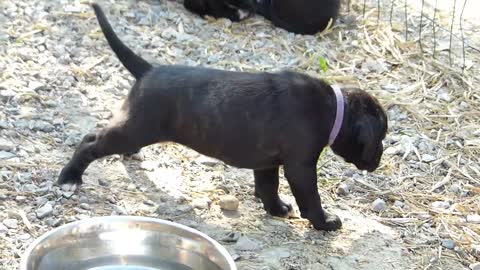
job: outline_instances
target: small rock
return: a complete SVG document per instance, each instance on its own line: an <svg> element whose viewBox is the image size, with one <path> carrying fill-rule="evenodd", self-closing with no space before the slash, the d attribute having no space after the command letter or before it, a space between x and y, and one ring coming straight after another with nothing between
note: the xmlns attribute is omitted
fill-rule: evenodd
<svg viewBox="0 0 480 270"><path fill-rule="evenodd" d="M36 131L50 132L54 130L54 126L51 124L45 121L41 120L37 121L32 122L34 123L30 123L30 129Z"/></svg>
<svg viewBox="0 0 480 270"><path fill-rule="evenodd" d="M396 92L400 89L398 85L390 84L385 84L387 85L383 85L380 87L384 90L386 90L392 92Z"/></svg>
<svg viewBox="0 0 480 270"><path fill-rule="evenodd" d="M27 198L25 196L21 196L19 195L15 197L15 201L20 202L18 203L22 203L25 202Z"/></svg>
<svg viewBox="0 0 480 270"><path fill-rule="evenodd" d="M386 202L383 200L379 198L378 197L371 205L371 209L376 212L380 212L384 210L386 207Z"/></svg>
<svg viewBox="0 0 480 270"><path fill-rule="evenodd" d="M192 206L187 204L182 204L184 205L179 205L175 210L175 214L179 215L182 214L189 212L193 210L193 207Z"/></svg>
<svg viewBox="0 0 480 270"><path fill-rule="evenodd" d="M0 151L0 160L3 159L9 159L15 157L16 155L12 153L5 151Z"/></svg>
<svg viewBox="0 0 480 270"><path fill-rule="evenodd" d="M480 262L475 262L477 263L470 264L469 267L471 270L480 270Z"/></svg>
<svg viewBox="0 0 480 270"><path fill-rule="evenodd" d="M345 183L340 183L337 188L336 191L337 194L343 196L348 195L350 192L350 187Z"/></svg>
<svg viewBox="0 0 480 270"><path fill-rule="evenodd" d="M200 198L202 199L197 199L192 202L192 206L195 208L200 209L208 209L211 203L211 200L207 198Z"/></svg>
<svg viewBox="0 0 480 270"><path fill-rule="evenodd" d="M47 220L47 224L52 227L56 227L60 226L63 222L64 221L60 218L50 218L48 219Z"/></svg>
<svg viewBox="0 0 480 270"><path fill-rule="evenodd" d="M79 203L83 204L82 203L88 204L90 202L87 196L80 196L79 201Z"/></svg>
<svg viewBox="0 0 480 270"><path fill-rule="evenodd" d="M16 229L18 226L18 220L14 219L6 219L2 221L4 222L3 223L7 228L12 229Z"/></svg>
<svg viewBox="0 0 480 270"><path fill-rule="evenodd" d="M446 248L452 250L455 248L455 242L453 240L449 239L444 239L443 241L442 239L441 245Z"/></svg>
<svg viewBox="0 0 480 270"><path fill-rule="evenodd" d="M0 224L0 234L4 234L8 232L8 228L4 225L1 223Z"/></svg>
<svg viewBox="0 0 480 270"><path fill-rule="evenodd" d="M74 194L74 192L70 191L65 191L67 192L62 192L62 196L67 199L70 199Z"/></svg>
<svg viewBox="0 0 480 270"><path fill-rule="evenodd" d="M461 186L458 184L453 184L449 187L449 191L453 193L459 193L461 190Z"/></svg>
<svg viewBox="0 0 480 270"><path fill-rule="evenodd" d="M445 201L436 201L432 203L432 207L438 209L446 209L450 208L450 203Z"/></svg>
<svg viewBox="0 0 480 270"><path fill-rule="evenodd" d="M429 163L436 160L436 157L432 155L428 154L423 154L421 157L422 161L428 163Z"/></svg>
<svg viewBox="0 0 480 270"><path fill-rule="evenodd" d="M23 191L32 193L37 192L35 191L39 188L34 184L25 184L23 187Z"/></svg>
<svg viewBox="0 0 480 270"><path fill-rule="evenodd" d="M39 219L42 219L52 214L53 212L53 208L51 204L50 203L46 203L45 205L40 208L36 210L36 214Z"/></svg>
<svg viewBox="0 0 480 270"><path fill-rule="evenodd" d="M102 179L99 179L98 182L100 186L104 186L105 187L109 185L110 184L106 181Z"/></svg>
<svg viewBox="0 0 480 270"><path fill-rule="evenodd" d="M80 208L86 210L90 210L91 208L89 204L85 203L81 203L80 206Z"/></svg>
<svg viewBox="0 0 480 270"><path fill-rule="evenodd" d="M146 205L151 206L155 206L155 204L152 200L146 199L148 200L144 200L143 203Z"/></svg>
<svg viewBox="0 0 480 270"><path fill-rule="evenodd" d="M245 236L243 236L239 238L237 242L233 247L234 247L234 249L242 251L251 251L258 250L260 249L260 245L254 241Z"/></svg>
<svg viewBox="0 0 480 270"><path fill-rule="evenodd" d="M3 151L10 152L15 149L15 145L11 142L2 138L0 138L0 151Z"/></svg>
<svg viewBox="0 0 480 270"><path fill-rule="evenodd" d="M33 91L41 90L45 88L45 84L42 83L37 81L30 81L28 84L28 88Z"/></svg>
<svg viewBox="0 0 480 270"><path fill-rule="evenodd" d="M241 236L241 234L236 232L231 232L227 234L222 238L221 237L221 241L229 243L237 242Z"/></svg>
<svg viewBox="0 0 480 270"><path fill-rule="evenodd" d="M466 219L468 223L476 224L480 224L480 215L479 215L473 214L475 215L467 215Z"/></svg>
<svg viewBox="0 0 480 270"><path fill-rule="evenodd" d="M447 90L444 88L442 88L438 90L438 94L437 95L439 99L447 102L451 101L451 97Z"/></svg>
<svg viewBox="0 0 480 270"><path fill-rule="evenodd" d="M136 186L136 185L132 183L128 185L127 188L128 191L135 191L137 187Z"/></svg>
<svg viewBox="0 0 480 270"><path fill-rule="evenodd" d="M401 201L397 200L394 202L394 206L395 206L399 208L403 208L405 205L405 203Z"/></svg>
<svg viewBox="0 0 480 270"><path fill-rule="evenodd" d="M480 258L480 245L472 245L471 248L471 253L475 256L476 256Z"/></svg>
<svg viewBox="0 0 480 270"><path fill-rule="evenodd" d="M113 204L117 203L116 202L116 200L114 196L108 196L107 199L107 201Z"/></svg>
<svg viewBox="0 0 480 270"><path fill-rule="evenodd" d="M225 195L220 198L219 203L220 208L224 210L234 211L238 209L239 205L239 201L235 196L231 195Z"/></svg>

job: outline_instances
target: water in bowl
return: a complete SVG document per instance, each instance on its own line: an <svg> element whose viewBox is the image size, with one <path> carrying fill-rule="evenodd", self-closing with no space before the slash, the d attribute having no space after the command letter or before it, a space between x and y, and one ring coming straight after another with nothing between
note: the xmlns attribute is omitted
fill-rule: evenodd
<svg viewBox="0 0 480 270"><path fill-rule="evenodd" d="M215 264L211 262L202 262L208 264L193 268L192 268L183 264L145 256L130 256L114 256L102 257L75 263L75 264L68 267L64 270L223 270Z"/></svg>

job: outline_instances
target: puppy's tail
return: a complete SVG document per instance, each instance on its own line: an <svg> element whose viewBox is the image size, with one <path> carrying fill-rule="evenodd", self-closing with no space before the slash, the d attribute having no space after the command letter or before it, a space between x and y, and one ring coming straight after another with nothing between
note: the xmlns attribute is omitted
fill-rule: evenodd
<svg viewBox="0 0 480 270"><path fill-rule="evenodd" d="M137 79L141 78L142 76L152 68L152 65L137 55L120 40L112 28L100 6L95 3L91 3L92 8L93 8L102 31L110 46L119 59L128 71Z"/></svg>

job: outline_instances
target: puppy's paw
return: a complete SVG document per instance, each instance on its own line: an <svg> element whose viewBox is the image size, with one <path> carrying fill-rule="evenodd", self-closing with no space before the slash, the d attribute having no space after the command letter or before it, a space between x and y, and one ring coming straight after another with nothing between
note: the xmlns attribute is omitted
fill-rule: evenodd
<svg viewBox="0 0 480 270"><path fill-rule="evenodd" d="M251 14L250 12L243 10L239 9L238 11L237 9L237 13L239 20L242 20L250 16Z"/></svg>
<svg viewBox="0 0 480 270"><path fill-rule="evenodd" d="M81 174L78 173L65 167L66 168L63 168L58 178L57 183L59 186L70 185L69 192L75 185L75 189L83 183L82 179Z"/></svg>
<svg viewBox="0 0 480 270"><path fill-rule="evenodd" d="M268 213L273 216L284 217L288 217L293 210L293 209L292 205L284 202L280 200L279 199L276 203L269 206L266 206L265 204L265 209L267 212Z"/></svg>
<svg viewBox="0 0 480 270"><path fill-rule="evenodd" d="M333 231L340 229L342 227L342 223L340 219L337 215L327 213L327 212L323 210L324 216L323 214L323 218L316 217L310 218L309 219L313 226L316 230Z"/></svg>

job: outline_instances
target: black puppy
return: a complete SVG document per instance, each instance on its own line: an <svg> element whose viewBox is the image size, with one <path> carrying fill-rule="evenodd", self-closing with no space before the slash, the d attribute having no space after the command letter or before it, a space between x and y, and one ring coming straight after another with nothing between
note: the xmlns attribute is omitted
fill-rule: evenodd
<svg viewBox="0 0 480 270"><path fill-rule="evenodd" d="M259 14L272 21L275 26L283 28L291 32L302 34L314 34L325 29L330 21L334 22L338 15L340 4L340 0L185 0L184 4L187 9L201 15L211 15L215 17L224 17L229 18L233 21L238 21L243 18L237 16L241 9L251 11Z"/></svg>
<svg viewBox="0 0 480 270"><path fill-rule="evenodd" d="M314 34L323 30L326 28L330 20L334 22L338 15L340 4L340 0L255 0L255 9L257 13L272 21L275 26L283 28L291 32L302 34ZM245 0L249 3L251 1Z"/></svg>
<svg viewBox="0 0 480 270"><path fill-rule="evenodd" d="M241 4L245 6L245 10L249 9L254 6L252 6L253 2L247 4L247 0L232 0L239 3L229 3L229 1L223 0L184 0L184 7L192 12L197 14L201 16L209 15L218 18L227 18L232 21L237 22L247 17L249 13L240 9L236 4Z"/></svg>
<svg viewBox="0 0 480 270"><path fill-rule="evenodd" d="M307 218L318 230L335 230L341 227L341 220L336 216L325 212L322 208L317 186L316 164L320 153L327 144L336 118L337 99L331 87L324 82L295 72L267 73L251 73L226 71L196 67L176 66L153 66L138 56L122 43L113 30L99 6L93 5L98 21L109 44L120 60L137 80L124 103L121 116L99 132L86 135L76 150L71 160L62 170L58 180L59 184L81 184L83 173L91 162L108 155L134 152L145 146L159 142L172 141L185 145L203 154L217 158L233 166L254 169L255 193L262 201L267 212L276 216L286 216L292 207L280 199L278 194L279 178L279 166L283 165L286 177L303 217ZM373 171L378 167L383 150L382 143L387 131L387 119L385 113L375 98L358 89L343 89L345 113L340 122L338 135L331 147L334 152L363 170Z"/></svg>

